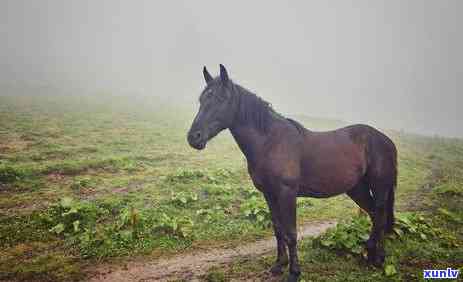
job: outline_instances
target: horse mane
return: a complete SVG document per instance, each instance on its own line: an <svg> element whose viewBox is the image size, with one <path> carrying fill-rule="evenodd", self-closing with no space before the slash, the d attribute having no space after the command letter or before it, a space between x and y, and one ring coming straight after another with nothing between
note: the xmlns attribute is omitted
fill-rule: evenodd
<svg viewBox="0 0 463 282"><path fill-rule="evenodd" d="M239 100L238 114L237 121L242 124L246 124L250 123L254 125L260 132L266 133L268 130L272 122L272 117L284 117L278 113L272 108L271 104L255 94L241 86L236 84L233 84L236 96Z"/></svg>
<svg viewBox="0 0 463 282"><path fill-rule="evenodd" d="M301 124L297 121L293 119L289 118L286 118L290 123L294 125L299 132L299 133L303 135L304 133L307 129Z"/></svg>

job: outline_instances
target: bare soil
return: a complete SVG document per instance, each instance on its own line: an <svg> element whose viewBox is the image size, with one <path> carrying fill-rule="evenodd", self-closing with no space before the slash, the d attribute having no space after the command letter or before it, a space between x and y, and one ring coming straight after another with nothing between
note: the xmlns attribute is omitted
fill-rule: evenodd
<svg viewBox="0 0 463 282"><path fill-rule="evenodd" d="M152 261L130 262L117 266L107 264L99 265L90 271L89 282L104 281L118 282L143 281L165 281L178 280L197 281L200 276L205 274L212 267L222 265L229 263L240 257L264 255L276 248L276 242L274 237L247 244L235 248L219 249L214 249L210 250L177 255L170 258L156 260ZM310 236L317 236L321 234L331 227L335 227L336 221L319 222L311 223L301 227L298 233L298 239Z"/></svg>

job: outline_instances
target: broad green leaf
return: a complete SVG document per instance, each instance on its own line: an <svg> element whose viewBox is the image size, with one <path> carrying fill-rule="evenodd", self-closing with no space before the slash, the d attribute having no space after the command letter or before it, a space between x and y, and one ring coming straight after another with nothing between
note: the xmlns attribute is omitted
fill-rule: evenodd
<svg viewBox="0 0 463 282"><path fill-rule="evenodd" d="M365 233L364 233L360 235L360 238L363 240L368 240L369 238L369 234Z"/></svg>
<svg viewBox="0 0 463 282"><path fill-rule="evenodd" d="M73 224L74 232L78 232L80 230L79 225L80 227L80 221L78 220L74 221Z"/></svg>
<svg viewBox="0 0 463 282"><path fill-rule="evenodd" d="M397 234L399 238L403 236L403 232L402 229L398 228L395 228L393 229L396 234Z"/></svg>
<svg viewBox="0 0 463 282"><path fill-rule="evenodd" d="M69 197L63 197L60 202L61 206L65 208L69 208L71 207L73 203L73 199Z"/></svg>
<svg viewBox="0 0 463 282"><path fill-rule="evenodd" d="M361 254L363 250L363 248L359 245L358 245L354 247L350 250L354 253L357 254Z"/></svg>
<svg viewBox="0 0 463 282"><path fill-rule="evenodd" d="M70 214L74 214L78 213L78 210L74 207L72 207L69 211L62 213L62 216L66 216Z"/></svg>
<svg viewBox="0 0 463 282"><path fill-rule="evenodd" d="M60 223L61 224L58 224L52 228L51 227L50 232L54 232L54 233L58 234L62 233L65 229L65 228L64 224Z"/></svg>
<svg viewBox="0 0 463 282"><path fill-rule="evenodd" d="M124 241L128 241L132 240L133 235L133 231L131 230L125 230L118 233L121 235L122 239L126 240Z"/></svg>
<svg viewBox="0 0 463 282"><path fill-rule="evenodd" d="M322 239L321 244L326 247L330 247L330 246L334 245L334 242L330 240L323 240Z"/></svg>
<svg viewBox="0 0 463 282"><path fill-rule="evenodd" d="M178 225L176 221L172 222L172 229L175 231L179 230L178 229Z"/></svg>
<svg viewBox="0 0 463 282"><path fill-rule="evenodd" d="M396 274L397 272L397 271L394 265L390 264L385 266L384 271L386 275L387 276L391 276Z"/></svg>

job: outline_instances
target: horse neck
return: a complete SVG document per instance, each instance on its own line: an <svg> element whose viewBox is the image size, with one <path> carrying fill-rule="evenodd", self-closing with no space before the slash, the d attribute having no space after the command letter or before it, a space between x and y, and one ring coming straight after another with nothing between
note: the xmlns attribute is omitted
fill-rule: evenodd
<svg viewBox="0 0 463 282"><path fill-rule="evenodd" d="M267 138L254 127L245 125L240 125L229 129L236 142L249 163L254 163L255 161L256 155L260 146L264 143Z"/></svg>
<svg viewBox="0 0 463 282"><path fill-rule="evenodd" d="M250 122L246 124L241 124L230 127L230 131L236 142L248 161L251 165L255 163L258 154L260 150L268 140L271 136L271 127L267 132L263 132Z"/></svg>
<svg viewBox="0 0 463 282"><path fill-rule="evenodd" d="M257 158L260 150L268 140L271 136L272 126L277 123L279 118L272 113L268 113L268 121L270 124L269 128L264 132L260 129L257 126L254 122L250 121L244 122L239 119L235 117L233 124L229 128L231 133L239 147L245 156L249 164L253 165ZM243 94L241 91L247 91L235 84L233 90L238 97L241 95L246 95L246 93Z"/></svg>

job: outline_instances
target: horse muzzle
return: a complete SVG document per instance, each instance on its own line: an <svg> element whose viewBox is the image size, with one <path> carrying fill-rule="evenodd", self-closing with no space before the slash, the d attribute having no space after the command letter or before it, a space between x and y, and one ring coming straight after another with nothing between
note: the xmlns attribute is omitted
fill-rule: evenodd
<svg viewBox="0 0 463 282"><path fill-rule="evenodd" d="M205 148L207 143L207 139L204 133L199 130L194 130L196 131L191 131L188 133L187 140L190 146L195 149L200 150L204 149Z"/></svg>

